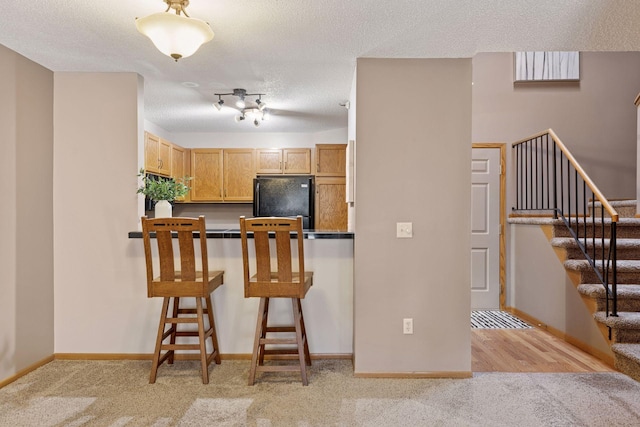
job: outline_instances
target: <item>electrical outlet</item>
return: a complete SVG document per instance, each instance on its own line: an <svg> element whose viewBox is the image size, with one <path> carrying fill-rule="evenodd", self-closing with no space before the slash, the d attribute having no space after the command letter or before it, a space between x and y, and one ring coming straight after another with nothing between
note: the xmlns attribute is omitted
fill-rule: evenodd
<svg viewBox="0 0 640 427"><path fill-rule="evenodd" d="M397 223L397 238L412 238L412 224L411 222L403 223L399 223L401 222Z"/></svg>
<svg viewBox="0 0 640 427"><path fill-rule="evenodd" d="M413 319L411 318L404 318L403 321L403 333L406 334L413 334Z"/></svg>

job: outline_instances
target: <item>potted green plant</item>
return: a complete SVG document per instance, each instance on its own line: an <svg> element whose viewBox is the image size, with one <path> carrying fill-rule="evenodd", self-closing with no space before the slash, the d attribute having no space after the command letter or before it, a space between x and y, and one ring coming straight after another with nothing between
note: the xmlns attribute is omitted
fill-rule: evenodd
<svg viewBox="0 0 640 427"><path fill-rule="evenodd" d="M178 179L155 176L150 176L145 173L144 169L140 169L138 176L141 180L141 184L137 191L138 194L142 194L152 200L156 202L155 207L155 217L168 217L172 216L172 207L170 202L174 201L178 198L186 195L190 189L188 183L192 178L187 176Z"/></svg>

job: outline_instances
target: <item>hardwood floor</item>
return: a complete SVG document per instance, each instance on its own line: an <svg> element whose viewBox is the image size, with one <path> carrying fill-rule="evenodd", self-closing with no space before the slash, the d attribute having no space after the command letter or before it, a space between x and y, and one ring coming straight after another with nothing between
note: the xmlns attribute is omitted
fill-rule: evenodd
<svg viewBox="0 0 640 427"><path fill-rule="evenodd" d="M554 373L567 372L616 372L613 368L596 358L541 329L532 328L530 329L472 329L472 371L477 372L548 372Z"/></svg>

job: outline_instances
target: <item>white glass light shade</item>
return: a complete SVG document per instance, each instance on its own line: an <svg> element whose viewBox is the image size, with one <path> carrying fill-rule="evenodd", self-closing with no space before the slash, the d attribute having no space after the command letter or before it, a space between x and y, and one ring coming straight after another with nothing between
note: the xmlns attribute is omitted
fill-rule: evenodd
<svg viewBox="0 0 640 427"><path fill-rule="evenodd" d="M176 60L190 56L196 52L201 45L209 41L214 37L214 33L208 24L201 20L193 18L188 18L184 16L169 12L159 12L136 20L136 26L139 32L150 38L158 50Z"/></svg>
<svg viewBox="0 0 640 427"><path fill-rule="evenodd" d="M245 108L244 111L244 115L248 117L250 119L257 118L261 115L258 108Z"/></svg>

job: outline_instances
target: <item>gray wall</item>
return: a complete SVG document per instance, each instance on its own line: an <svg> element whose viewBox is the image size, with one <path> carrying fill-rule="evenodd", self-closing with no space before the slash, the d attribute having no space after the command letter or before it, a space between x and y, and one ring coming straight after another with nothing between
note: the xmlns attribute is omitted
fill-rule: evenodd
<svg viewBox="0 0 640 427"><path fill-rule="evenodd" d="M128 238L128 231L139 229L140 213L139 197L136 193L139 147L143 137L143 120L140 114L142 78L134 73L75 73L57 72L55 76L55 111L54 193L55 271L55 353L118 353L133 352L146 337L140 325L153 315L154 306L147 303L145 296L144 260L139 241Z"/></svg>
<svg viewBox="0 0 640 427"><path fill-rule="evenodd" d="M0 192L3 198L0 226L0 268L2 275L0 283L0 380L11 376L21 370L50 356L53 352L53 201L52 197L53 105L53 73L33 62L0 45L0 146Z"/></svg>
<svg viewBox="0 0 640 427"><path fill-rule="evenodd" d="M609 345L599 330L597 324L565 270L562 264L539 225L510 224L512 240L511 244L513 273L512 277L514 298L514 306L523 312L537 319L544 324L565 333L568 339L578 340L583 349L588 349L596 354L612 356Z"/></svg>
<svg viewBox="0 0 640 427"><path fill-rule="evenodd" d="M636 198L636 109L633 102L640 90L640 52L581 52L581 75L579 83L527 83L513 86L513 53L479 53L473 59L473 118L472 133L474 142L513 142L552 127L607 198ZM507 157L511 160L510 152Z"/></svg>
<svg viewBox="0 0 640 427"><path fill-rule="evenodd" d="M470 372L470 248L471 66L471 59L442 60L359 59L357 63L357 146L354 287L355 310L354 347L356 373L423 372ZM396 239L396 222L412 222L414 237L410 239ZM412 101L420 100L420 108L406 107L394 101L403 93L411 94ZM414 318L414 335L402 335L402 318Z"/></svg>

